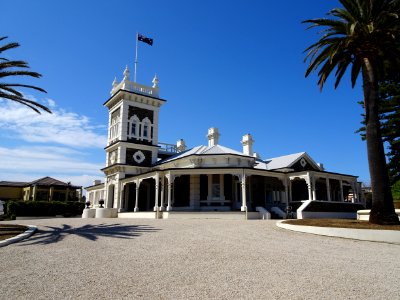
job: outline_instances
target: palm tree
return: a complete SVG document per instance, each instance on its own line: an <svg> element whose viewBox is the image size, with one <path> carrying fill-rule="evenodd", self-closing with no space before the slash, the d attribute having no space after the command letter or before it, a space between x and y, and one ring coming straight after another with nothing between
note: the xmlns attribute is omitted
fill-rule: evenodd
<svg viewBox="0 0 400 300"><path fill-rule="evenodd" d="M51 113L50 109L43 105L34 101L28 99L21 93L14 88L18 87L29 88L37 90L46 93L45 90L35 86L22 84L12 83L8 83L0 82L0 98L7 99L20 103L29 107L36 112L40 114L39 108ZM20 68L27 69L29 68L28 63L24 61L10 60L4 57L0 57L0 80L6 77L13 76L29 76L37 78L41 77L41 74L34 72L24 70L20 70ZM13 42L0 47L0 55L5 51L11 49L21 46L17 43ZM0 37L0 41L5 39L8 37Z"/></svg>
<svg viewBox="0 0 400 300"><path fill-rule="evenodd" d="M329 75L333 72L336 78L335 89L351 64L351 80L353 88L360 71L362 75L364 99L367 149L372 191L373 195L372 206L369 222L379 224L398 224L399 220L394 210L380 128L378 109L378 82L382 77L385 64L389 64L398 68L400 55L400 0L339 0L343 7L332 9L328 14L329 18L306 20L302 22L310 24L310 28L318 28L323 30L318 33L323 35L318 41L306 49L307 55L305 61L310 61L305 76L319 69L318 74L321 91Z"/></svg>

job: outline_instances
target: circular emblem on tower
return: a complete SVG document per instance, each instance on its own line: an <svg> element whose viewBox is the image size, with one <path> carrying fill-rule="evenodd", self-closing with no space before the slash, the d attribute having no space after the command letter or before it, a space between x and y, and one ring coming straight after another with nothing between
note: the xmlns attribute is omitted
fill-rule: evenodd
<svg viewBox="0 0 400 300"><path fill-rule="evenodd" d="M145 159L145 156L142 151L138 151L134 153L133 156L134 161L138 163L138 164L142 163Z"/></svg>

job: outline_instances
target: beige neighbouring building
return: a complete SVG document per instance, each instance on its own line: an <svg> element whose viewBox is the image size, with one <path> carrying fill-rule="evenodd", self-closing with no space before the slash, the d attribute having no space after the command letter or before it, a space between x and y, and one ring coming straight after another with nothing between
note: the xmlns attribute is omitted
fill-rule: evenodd
<svg viewBox="0 0 400 300"><path fill-rule="evenodd" d="M31 182L22 182L0 181L0 200L12 200L35 201L80 201L82 196L82 186L75 186L50 177L44 177Z"/></svg>
<svg viewBox="0 0 400 300"><path fill-rule="evenodd" d="M151 211L172 212L186 211L191 212L217 211L222 212L250 212L255 211L271 213L284 218L288 205L295 210L307 200L335 203L363 203L360 186L356 176L325 171L322 165L317 163L305 152L297 153L262 160L253 150L254 141L250 133L242 136L242 151L227 148L219 143L220 134L217 128L210 128L207 133L207 144L188 149L184 140L180 138L176 144L160 143L158 138L159 118L160 109L167 102L159 96L158 78L154 77L152 86L146 86L130 81L128 68L125 68L123 80L119 83L115 79L112 85L111 96L103 105L109 110L108 139L106 147L106 166L102 170L106 176L103 183L96 181L93 186L87 187L87 198L93 208L98 207L98 201L103 198L106 208L117 210L120 217L130 211L132 217L139 216L141 212Z"/></svg>

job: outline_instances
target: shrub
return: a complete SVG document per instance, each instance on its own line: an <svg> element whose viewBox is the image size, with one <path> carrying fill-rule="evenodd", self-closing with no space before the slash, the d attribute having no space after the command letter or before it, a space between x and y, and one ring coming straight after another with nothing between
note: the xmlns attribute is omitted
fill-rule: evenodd
<svg viewBox="0 0 400 300"><path fill-rule="evenodd" d="M51 216L62 215L68 217L82 214L84 207L84 203L80 202L69 202L53 201L55 202L40 201L18 202L10 201L7 206L7 210L9 215L13 214L19 216Z"/></svg>
<svg viewBox="0 0 400 300"><path fill-rule="evenodd" d="M8 201L6 206L7 206L6 214L7 213L9 215L17 215L19 213L20 207L20 203L18 202L12 201Z"/></svg>
<svg viewBox="0 0 400 300"><path fill-rule="evenodd" d="M396 200L400 200L400 180L398 180L392 187L392 191L393 199Z"/></svg>

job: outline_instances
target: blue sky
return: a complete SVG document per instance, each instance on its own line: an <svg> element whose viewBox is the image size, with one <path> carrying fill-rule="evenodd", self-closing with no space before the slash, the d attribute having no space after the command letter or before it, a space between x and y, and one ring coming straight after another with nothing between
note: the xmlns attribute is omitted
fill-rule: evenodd
<svg viewBox="0 0 400 300"><path fill-rule="evenodd" d="M24 89L26 95L50 106L54 110L54 115L37 115L21 106L0 100L0 180L33 180L47 175L76 184L89 185L93 179L101 179L105 160L104 150L107 128L107 110L102 105L108 98L114 76L120 81L126 64L133 71L136 31L155 40L153 47L140 42L137 82L150 86L154 74L158 75L161 97L167 100L160 113L159 142L174 143L182 137L189 147L207 143L206 136L208 127L218 127L221 133L220 144L241 151L241 136L251 132L255 141L254 149L263 159L304 151L323 164L328 171L357 175L361 181L369 182L366 146L355 132L360 126L362 109L356 102L362 100L361 77L356 87L352 90L348 77L343 78L338 90L334 90L331 79L320 93L315 74L305 79L304 49L319 38L315 31L307 31L301 20L322 17L332 8L338 6L338 1L261 1L210 1L117 1L38 1L4 0L2 4L1 35L21 44L20 48L6 52L8 58L27 60L32 69L44 75L41 79L21 79L23 83L35 84L47 90L47 95Z"/></svg>

